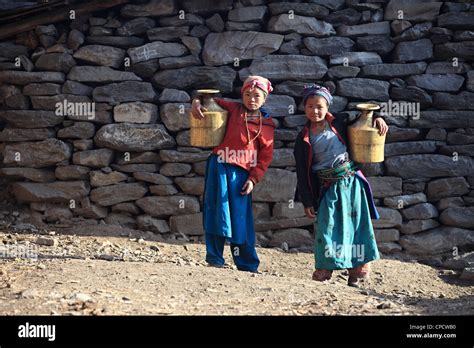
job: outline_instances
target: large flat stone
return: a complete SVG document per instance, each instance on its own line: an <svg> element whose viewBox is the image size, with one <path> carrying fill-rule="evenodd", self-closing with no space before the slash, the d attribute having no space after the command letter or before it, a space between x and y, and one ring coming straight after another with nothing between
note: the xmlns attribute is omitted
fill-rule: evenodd
<svg viewBox="0 0 474 348"><path fill-rule="evenodd" d="M198 196L202 195L204 191L204 187L205 185L204 181L204 177L202 177L196 176L198 177L186 178L187 177L181 178L177 178L176 177L175 182L181 190L183 193Z"/></svg>
<svg viewBox="0 0 474 348"><path fill-rule="evenodd" d="M121 27L117 28L117 34L121 36L126 36L139 35L144 33L148 30L153 28L156 24L152 18L144 17L138 17L127 22L123 23Z"/></svg>
<svg viewBox="0 0 474 348"><path fill-rule="evenodd" d="M371 99L384 101L389 99L389 89L390 85L388 82L371 79L359 78L348 78L337 81L337 88L338 94L348 97L364 99L371 100Z"/></svg>
<svg viewBox="0 0 474 348"><path fill-rule="evenodd" d="M115 122L143 123L145 124L156 123L158 116L158 108L155 104L140 102L131 102L127 103L123 103L114 107L114 118Z"/></svg>
<svg viewBox="0 0 474 348"><path fill-rule="evenodd" d="M88 63L116 68L120 68L123 64L126 51L122 49L114 47L109 46L97 45L86 45L88 46L83 46L76 51L73 56L74 58L79 59Z"/></svg>
<svg viewBox="0 0 474 348"><path fill-rule="evenodd" d="M394 156L410 154L435 153L437 149L437 141L409 141L411 142L406 142L390 143L385 145L384 152L385 157L389 157Z"/></svg>
<svg viewBox="0 0 474 348"><path fill-rule="evenodd" d="M369 65L363 66L360 75L361 77L390 78L421 74L425 72L428 63L422 62L416 62L418 63L396 64L383 64Z"/></svg>
<svg viewBox="0 0 474 348"><path fill-rule="evenodd" d="M340 65L347 64L350 66L354 66L358 67L360 66L382 64L382 59L378 54L374 52L346 52L346 53L330 56L330 65Z"/></svg>
<svg viewBox="0 0 474 348"><path fill-rule="evenodd" d="M282 2L281 2L269 3L268 6L272 15L287 14L291 11L295 14L306 16L313 17L320 19L324 19L328 16L330 12L327 8L317 4L309 3Z"/></svg>
<svg viewBox="0 0 474 348"><path fill-rule="evenodd" d="M405 179L412 178L433 178L437 177L462 176L468 175L474 171L474 159L467 157L460 156L457 161L453 161L453 157L434 154L425 154L423 155L409 155L389 157L385 161L388 174L398 176Z"/></svg>
<svg viewBox="0 0 474 348"><path fill-rule="evenodd" d="M157 219L152 217L148 215L141 215L137 217L137 226L140 230L149 231L156 233L166 233L170 232L170 226L169 226L167 221L162 219Z"/></svg>
<svg viewBox="0 0 474 348"><path fill-rule="evenodd" d="M57 137L61 139L88 139L93 137L95 133L95 127L93 123L89 122L74 122L73 126L69 126L61 129L57 131Z"/></svg>
<svg viewBox="0 0 474 348"><path fill-rule="evenodd" d="M464 177L454 177L452 178L443 178L435 180L430 181L427 185L425 191L429 200L432 201L437 201L444 198L451 197L462 196L469 193L469 184Z"/></svg>
<svg viewBox="0 0 474 348"><path fill-rule="evenodd" d="M366 36L358 36L356 45L359 51L377 52L380 55L385 56L389 54L395 48L395 44L392 38L388 35L370 35Z"/></svg>
<svg viewBox="0 0 474 348"><path fill-rule="evenodd" d="M426 108L432 105L432 98L427 92L420 88L415 86L408 86L403 88L397 87L392 87L390 93L390 97L395 100L399 101L412 102L419 103L421 109Z"/></svg>
<svg viewBox="0 0 474 348"><path fill-rule="evenodd" d="M57 179L66 181L69 180L88 180L89 176L90 168L84 166L76 165L68 165L64 166L60 166L56 167L55 174Z"/></svg>
<svg viewBox="0 0 474 348"><path fill-rule="evenodd" d="M288 247L292 248L304 246L311 246L314 244L314 240L308 230L295 228L291 228L289 229L280 230L274 232L270 241L269 246L276 247L280 247L285 241L288 245Z"/></svg>
<svg viewBox="0 0 474 348"><path fill-rule="evenodd" d="M204 14L219 12L224 12L232 9L232 5L233 1L231 0L222 0L217 2L212 0L183 0L182 5L185 11L189 13Z"/></svg>
<svg viewBox="0 0 474 348"><path fill-rule="evenodd" d="M124 6L121 10L121 15L125 17L136 17L159 16L176 14L178 11L177 5L175 0L152 0L144 4L128 4Z"/></svg>
<svg viewBox="0 0 474 348"><path fill-rule="evenodd" d="M174 139L169 135L163 125L159 124L151 124L147 125L127 123L122 123L116 124L105 125L98 130L94 138L94 140L97 146L104 147L121 151L151 151L159 149L173 147L175 143Z"/></svg>
<svg viewBox="0 0 474 348"><path fill-rule="evenodd" d="M187 174L191 171L192 167L190 164L184 163L165 163L160 169L160 174L167 176L183 176Z"/></svg>
<svg viewBox="0 0 474 348"><path fill-rule="evenodd" d="M127 81L141 81L143 80L132 72L122 71L115 70L109 67L101 66L74 66L71 70L67 76L67 79L82 82L86 82L107 83Z"/></svg>
<svg viewBox="0 0 474 348"><path fill-rule="evenodd" d="M397 177L385 176L368 176L367 179L371 187L373 196L375 198L383 198L388 197L397 196L402 194L402 182L401 178Z"/></svg>
<svg viewBox="0 0 474 348"><path fill-rule="evenodd" d="M406 220L423 219L428 219L435 218L439 216L439 214L435 206L430 203L420 203L411 207L401 210L401 214Z"/></svg>
<svg viewBox="0 0 474 348"><path fill-rule="evenodd" d="M136 180L142 181L158 185L169 185L173 183L173 181L169 178L163 175L158 173L138 172L134 172L133 175Z"/></svg>
<svg viewBox="0 0 474 348"><path fill-rule="evenodd" d="M206 38L202 54L203 60L205 64L210 66L223 65L229 63L234 63L235 59L244 60L252 59L268 55L279 49L283 41L283 35L250 31L244 32L236 31L238 32L210 33Z"/></svg>
<svg viewBox="0 0 474 348"><path fill-rule="evenodd" d="M412 128L403 128L395 126L390 126L390 131L387 133L386 138L386 144L392 143L395 142L399 142L413 140L417 140L421 138L421 131L420 129Z"/></svg>
<svg viewBox="0 0 474 348"><path fill-rule="evenodd" d="M68 73L72 67L76 66L76 62L70 54L62 53L50 53L48 54L43 54L36 60L35 65L36 69L40 70L53 71L57 71L65 73Z"/></svg>
<svg viewBox="0 0 474 348"><path fill-rule="evenodd" d="M174 195L176 196L151 196L142 198L136 201L136 204L146 213L152 216L159 217L163 217L175 215L187 215L197 213L200 211L199 202L197 198L188 196Z"/></svg>
<svg viewBox="0 0 474 348"><path fill-rule="evenodd" d="M434 20L438 16L442 2L426 1L428 2L421 1L399 0L391 0L385 8L384 17L385 20L395 20L400 19L400 10L402 15L402 19L408 21L413 21L417 22L430 21Z"/></svg>
<svg viewBox="0 0 474 348"><path fill-rule="evenodd" d="M407 83L429 91L436 91L457 92L461 87L463 85L464 79L461 75L451 74L423 74L421 75L417 75L411 76L407 79Z"/></svg>
<svg viewBox="0 0 474 348"><path fill-rule="evenodd" d="M93 91L93 95L94 101L114 103L136 101L154 101L156 97L156 93L150 82L125 81L127 82L114 83L104 86L96 87Z"/></svg>
<svg viewBox="0 0 474 348"><path fill-rule="evenodd" d="M288 116L295 113L296 109L296 106L294 98L287 96L282 95L270 94L266 100L265 104L265 108L269 113L273 117L279 117Z"/></svg>
<svg viewBox="0 0 474 348"><path fill-rule="evenodd" d="M192 106L188 103L167 103L162 105L161 111L160 113L162 122L164 123L167 129L174 132L191 128L190 127L189 118L189 114Z"/></svg>
<svg viewBox="0 0 474 348"><path fill-rule="evenodd" d="M408 206L419 203L423 203L427 202L427 199L425 194L421 192L418 193L405 195L401 195L390 197L385 197L384 200L384 205L390 208L397 209L402 209Z"/></svg>
<svg viewBox="0 0 474 348"><path fill-rule="evenodd" d="M420 40L401 42L396 45L394 52L394 63L403 62L412 62L424 60L432 58L433 54L433 46L431 40L427 39L420 39Z"/></svg>
<svg viewBox="0 0 474 348"><path fill-rule="evenodd" d="M277 203L273 206L272 215L275 218L296 218L303 217L305 216L303 203L299 202L292 202L288 203Z"/></svg>
<svg viewBox="0 0 474 348"><path fill-rule="evenodd" d="M270 165L272 167L282 167L295 166L295 157L294 159L293 149L283 148L281 149L274 149L273 152L273 157L272 161Z"/></svg>
<svg viewBox="0 0 474 348"><path fill-rule="evenodd" d="M269 55L269 56L258 58L253 60L248 70L248 75L252 74L256 74L264 76L272 81L277 80L299 80L308 81L317 80L323 77L326 73L328 69L325 61L318 57L314 56L313 57L301 55ZM244 80L247 76L241 76ZM309 65L312 69L307 69Z"/></svg>
<svg viewBox="0 0 474 348"><path fill-rule="evenodd" d="M51 95L60 94L61 92L61 85L53 83L32 83L25 86L24 86L22 91L24 96L41 95ZM7 92L4 93L7 94Z"/></svg>
<svg viewBox="0 0 474 348"><path fill-rule="evenodd" d="M202 67L195 66L184 68L160 71L153 76L153 80L159 88L171 88L184 90L206 88L213 88L218 89L223 93L230 93L233 88L233 81L235 80L236 74L235 70L229 67Z"/></svg>
<svg viewBox="0 0 474 348"><path fill-rule="evenodd" d="M375 220L372 220L374 228L383 228L400 227L402 223L402 215L396 209L392 209L383 207L376 207L379 214L379 219Z"/></svg>
<svg viewBox="0 0 474 348"><path fill-rule="evenodd" d="M133 36L87 36L85 39L86 43L91 44L97 44L116 47L127 49L127 48L140 46L144 44L145 40L144 38Z"/></svg>
<svg viewBox="0 0 474 348"><path fill-rule="evenodd" d="M90 150L75 152L73 155L73 163L79 165L96 168L101 168L109 166L112 162L114 158L114 151L107 149L93 149L95 150Z"/></svg>
<svg viewBox="0 0 474 348"><path fill-rule="evenodd" d="M474 14L471 10L466 12L451 12L445 13L437 17L438 25L440 27L447 28L457 30L474 30Z"/></svg>
<svg viewBox="0 0 474 348"><path fill-rule="evenodd" d="M326 56L342 54L351 51L355 44L355 42L349 38L336 36L326 38L322 38L320 39L312 37L307 37L303 39L303 42L308 49L315 55L320 56Z"/></svg>
<svg viewBox="0 0 474 348"><path fill-rule="evenodd" d="M416 119L412 118L409 119L409 123L410 127L419 128L465 128L474 127L474 111L461 111L437 110L435 111L421 111L420 117Z"/></svg>
<svg viewBox="0 0 474 348"><path fill-rule="evenodd" d="M148 30L147 33L148 39L151 41L163 41L168 42L177 40L189 34L189 26L181 26L179 27L159 27Z"/></svg>
<svg viewBox="0 0 474 348"><path fill-rule="evenodd" d="M158 171L159 169L159 165L154 163L148 164L138 163L140 164L127 164L121 165L115 164L111 164L111 168L114 170L119 171L125 173L146 172L148 172L153 173Z"/></svg>
<svg viewBox="0 0 474 348"><path fill-rule="evenodd" d="M420 220L416 219L418 220L411 220L401 225L400 230L403 234L412 234L416 233L437 227L440 225L437 221L433 219Z"/></svg>
<svg viewBox="0 0 474 348"><path fill-rule="evenodd" d="M0 111L0 117L14 127L23 128L36 128L53 127L63 122L64 118L62 116L58 116L52 111L26 110L9 110L7 111Z"/></svg>
<svg viewBox="0 0 474 348"><path fill-rule="evenodd" d="M32 129L14 128L4 128L0 133L0 142L23 142L32 141L43 140L54 137L55 133L54 130L47 128L36 128Z"/></svg>
<svg viewBox="0 0 474 348"><path fill-rule="evenodd" d="M474 93L465 91L455 95L448 93L434 93L433 104L435 108L442 110L474 110Z"/></svg>
<svg viewBox="0 0 474 348"><path fill-rule="evenodd" d="M64 203L69 204L69 201L73 199L77 202L83 197L87 196L89 194L90 188L86 181L59 181L51 183L37 183L19 182L13 183L11 187L13 195L18 202L28 203L32 202L51 203Z"/></svg>
<svg viewBox="0 0 474 348"><path fill-rule="evenodd" d="M290 18L289 14L280 14L282 15L273 16L268 23L267 27L267 31L281 33L290 33L294 32L305 35L319 37L326 37L337 34L332 25L323 21L318 20L313 17L294 15Z"/></svg>
<svg viewBox="0 0 474 348"><path fill-rule="evenodd" d="M186 55L188 56L176 57L168 57L159 59L159 66L162 70L169 69L178 69L190 66L201 66L202 64L201 60L198 55Z"/></svg>
<svg viewBox="0 0 474 348"><path fill-rule="evenodd" d="M62 83L65 81L65 77L64 73L60 72L34 72L20 71L4 70L0 72L0 82L12 84L17 85L26 85L30 83L41 83L45 82L58 83Z"/></svg>
<svg viewBox="0 0 474 348"><path fill-rule="evenodd" d="M178 57L183 55L188 52L187 48L183 45L179 43L172 43L159 41L155 41L139 47L133 48L128 49L127 52L131 59L134 64L137 63L153 59L165 57Z"/></svg>
<svg viewBox="0 0 474 348"><path fill-rule="evenodd" d="M109 206L124 202L137 200L141 198L146 194L148 190L146 186L142 183L121 183L121 184L99 187L91 190L90 195L90 199L94 202L101 206Z"/></svg>
<svg viewBox="0 0 474 348"><path fill-rule="evenodd" d="M473 229L474 227L474 207L451 207L444 210L441 214L439 218L440 222L445 225L453 226L462 228Z"/></svg>
<svg viewBox="0 0 474 348"><path fill-rule="evenodd" d="M211 152L209 151L189 152L185 152L173 150L160 150L160 156L161 160L165 162L176 162L193 163L207 160Z"/></svg>
<svg viewBox="0 0 474 348"><path fill-rule="evenodd" d="M255 231L260 232L271 230L275 230L291 228L310 226L314 225L314 220L306 217L301 217L297 218L263 218L255 220Z"/></svg>
<svg viewBox="0 0 474 348"><path fill-rule="evenodd" d="M395 242L399 240L399 231L396 229L376 229L374 231L377 243L386 243Z"/></svg>
<svg viewBox="0 0 474 348"><path fill-rule="evenodd" d="M18 180L19 179L26 179L33 182L45 183L46 182L54 182L56 179L54 171L40 169L30 168L18 168L12 167L14 168L4 168L0 169L0 173L5 176L9 178Z"/></svg>
<svg viewBox="0 0 474 348"><path fill-rule="evenodd" d="M343 24L338 27L337 30L338 35L348 37L360 36L371 35L382 35L391 33L390 25L390 21L384 21L382 22L376 22L364 24L348 26Z"/></svg>
<svg viewBox="0 0 474 348"><path fill-rule="evenodd" d="M267 11L267 6L249 6L245 7L236 8L228 12L228 18L230 21L241 22L257 22L257 23L262 21Z"/></svg>
<svg viewBox="0 0 474 348"><path fill-rule="evenodd" d="M408 253L416 255L433 255L440 254L445 252L452 251L454 247L463 247L467 245L472 245L474 242L474 233L470 230L453 227L443 226L436 228L435 229L401 237L399 242Z"/></svg>
<svg viewBox="0 0 474 348"><path fill-rule="evenodd" d="M172 216L170 218L170 227L172 233L182 233L186 235L204 235L203 223L202 218L202 213L195 214L184 215Z"/></svg>
<svg viewBox="0 0 474 348"><path fill-rule="evenodd" d="M260 183L256 185L252 193L253 202L288 202L294 199L294 196L296 188L296 173L285 170L273 168L269 168L264 177Z"/></svg>
<svg viewBox="0 0 474 348"><path fill-rule="evenodd" d="M3 163L7 165L12 165L20 167L26 167L39 168L51 166L70 158L72 153L72 147L60 140L54 138L50 138L43 141L35 142L29 142L7 143L4 148L3 155L4 158Z"/></svg>
<svg viewBox="0 0 474 348"><path fill-rule="evenodd" d="M435 58L439 60L452 60L452 58L456 58L466 60L474 60L474 41L462 41L460 42L451 42L435 45Z"/></svg>

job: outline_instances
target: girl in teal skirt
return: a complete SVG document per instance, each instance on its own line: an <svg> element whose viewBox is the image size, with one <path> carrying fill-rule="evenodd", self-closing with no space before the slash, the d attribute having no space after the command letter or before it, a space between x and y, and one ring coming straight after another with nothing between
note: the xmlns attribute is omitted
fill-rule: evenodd
<svg viewBox="0 0 474 348"><path fill-rule="evenodd" d="M307 216L315 219L315 268L313 280L324 281L331 278L334 269L349 269L348 285L358 286L360 280L368 278L370 269L369 262L380 258L376 243L371 219L378 219L379 215L375 207L370 186L367 180L348 155L347 126L347 118L343 116L335 116L327 111L333 99L328 89L314 85L305 88L303 98L307 123L296 139L294 153L297 168L298 192ZM377 115L373 125L378 128L380 134L386 134L388 130L386 122Z"/></svg>

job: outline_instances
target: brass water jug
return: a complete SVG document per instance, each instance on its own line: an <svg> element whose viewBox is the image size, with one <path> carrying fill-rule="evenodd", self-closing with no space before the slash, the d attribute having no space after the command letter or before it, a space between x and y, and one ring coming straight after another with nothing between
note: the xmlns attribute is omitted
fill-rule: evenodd
<svg viewBox="0 0 474 348"><path fill-rule="evenodd" d="M380 135L378 129L373 126L373 112L380 109L380 106L376 104L366 103L356 105L357 109L361 110L361 114L358 120L353 124L348 127L348 135L350 147L350 157L353 161L361 163L369 163L384 162L384 153L385 135Z"/></svg>
<svg viewBox="0 0 474 348"><path fill-rule="evenodd" d="M208 110L203 112L205 117L202 119L196 119L190 114L190 140L191 146L207 148L210 147L214 147L220 144L223 140L226 129L228 111L222 108L215 102L214 97L221 91L213 89L203 89L201 90L197 90L197 94L201 97L201 104Z"/></svg>

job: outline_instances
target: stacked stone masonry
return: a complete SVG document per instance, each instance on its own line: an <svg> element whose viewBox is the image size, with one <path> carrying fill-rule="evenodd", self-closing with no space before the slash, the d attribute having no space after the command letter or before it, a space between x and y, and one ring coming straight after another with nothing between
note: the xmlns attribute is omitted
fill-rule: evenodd
<svg viewBox="0 0 474 348"><path fill-rule="evenodd" d="M238 99L242 82L249 74L259 74L270 79L276 88L266 104L276 123L274 159L264 179L253 191L255 223L259 245L311 251L314 236L312 221L305 217L301 203L294 201L296 178L292 148L297 134L305 122L300 94L305 84L317 82L329 88L336 96L331 112L346 112L350 118L357 116L355 105L362 101L419 105L419 111L405 116L393 112L385 117L390 128L385 149L385 162L361 166L371 184L381 218L374 222L378 244L383 253L402 251L422 257L433 257L474 245L474 6L467 1L458 2L391 0L313 0L304 3L257 0L179 0L152 0L147 3L131 3L68 21L40 26L0 42L0 118L1 174L8 179L9 191L16 202L27 205L36 219L48 224L119 225L151 232L165 237L203 240L202 217L202 200L206 159L211 151L190 146L188 115L191 97L197 88L218 88L226 98Z"/></svg>

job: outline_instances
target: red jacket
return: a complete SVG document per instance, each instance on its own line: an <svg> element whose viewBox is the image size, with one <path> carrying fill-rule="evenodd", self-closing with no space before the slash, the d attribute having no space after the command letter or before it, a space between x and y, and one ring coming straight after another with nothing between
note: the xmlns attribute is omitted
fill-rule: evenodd
<svg viewBox="0 0 474 348"><path fill-rule="evenodd" d="M252 143L248 144L248 138L244 115L245 111L243 104L237 102L227 101L220 98L214 98L217 104L228 111L226 132L222 143L213 149L213 153L223 157L223 162L234 164L248 171L250 180L256 184L261 181L272 160L273 152L274 130L275 126L270 115L265 110L260 109L263 116L262 129L260 134ZM248 120L248 126L251 140L257 135L259 128L259 120Z"/></svg>

